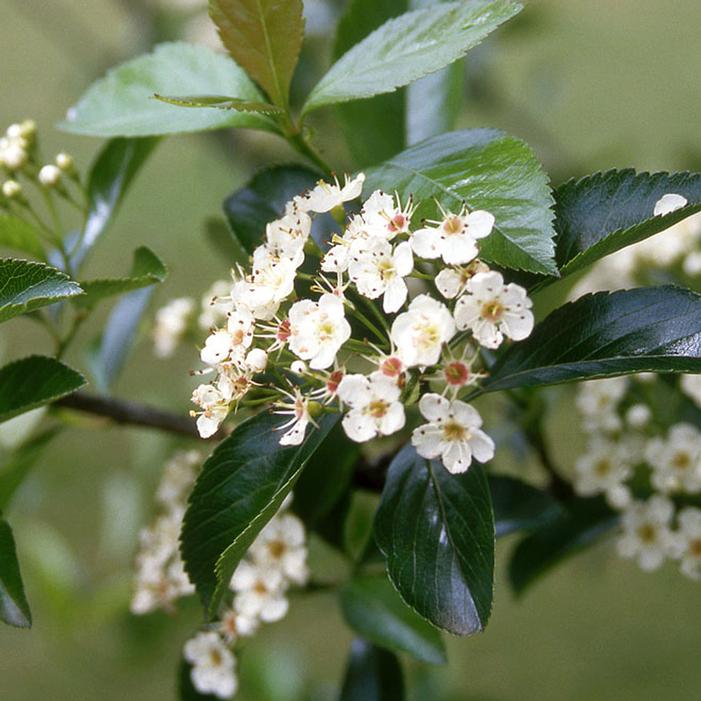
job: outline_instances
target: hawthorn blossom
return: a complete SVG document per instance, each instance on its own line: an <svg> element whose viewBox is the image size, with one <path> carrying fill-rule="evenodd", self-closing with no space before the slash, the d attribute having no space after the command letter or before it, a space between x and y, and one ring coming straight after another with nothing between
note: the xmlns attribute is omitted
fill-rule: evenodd
<svg viewBox="0 0 701 701"><path fill-rule="evenodd" d="M472 276L479 272L489 272L489 267L478 259L467 266L457 266L444 268L439 272L434 281L438 290L443 297L447 299L453 299L463 292L468 282Z"/></svg>
<svg viewBox="0 0 701 701"><path fill-rule="evenodd" d="M301 264L303 257L303 248L311 233L312 221L309 215L302 211L292 210L279 219L267 224L266 229L267 248L276 256L290 259Z"/></svg>
<svg viewBox="0 0 701 701"><path fill-rule="evenodd" d="M406 205L402 206L398 198L378 190L373 192L363 205L359 219L355 222L355 226L361 226L369 238L378 237L388 240L402 233L408 233L414 209L412 198L407 201Z"/></svg>
<svg viewBox="0 0 701 701"><path fill-rule="evenodd" d="M345 375L338 386L337 394L341 401L349 406L350 410L344 417L342 423L346 434L355 442L365 442L379 435L389 435L403 428L405 421L404 405L399 401L401 391L394 379L377 370L368 377L360 374Z"/></svg>
<svg viewBox="0 0 701 701"><path fill-rule="evenodd" d="M313 189L293 200L300 212L310 212L322 213L330 211L348 201L355 199L360 196L365 178L365 174L361 173L352 179L345 175L343 186L336 178L333 185L320 180Z"/></svg>
<svg viewBox="0 0 701 701"><path fill-rule="evenodd" d="M455 334L455 321L445 305L425 294L418 296L411 302L407 311L397 316L391 327L391 338L397 349L397 355L407 367L435 365L439 360L443 344L449 341Z"/></svg>
<svg viewBox="0 0 701 701"><path fill-rule="evenodd" d="M529 336L533 328L534 318L531 310L532 302L526 295L525 289L513 283L505 284L502 275L496 272L476 273L467 283L465 294L458 299L455 309L455 321L458 329L462 330L471 329L474 337L482 346L492 349L497 348L502 342L505 336L517 341L522 340Z"/></svg>
<svg viewBox="0 0 701 701"><path fill-rule="evenodd" d="M285 596L286 584L285 578L280 570L274 567L255 564L247 560L242 560L237 567L232 577L230 584L231 590L235 592L234 603L234 609L240 614L251 617L256 617L265 622L274 622L284 617L287 612L289 604Z"/></svg>
<svg viewBox="0 0 701 701"><path fill-rule="evenodd" d="M294 303L289 311L290 330L289 349L301 359L308 361L311 369L324 369L332 365L340 348L351 335L351 328L345 317L343 302L339 297L328 293L322 295L318 302L307 299Z"/></svg>
<svg viewBox="0 0 701 701"><path fill-rule="evenodd" d="M623 533L617 544L619 553L622 557L636 559L642 570L649 571L655 570L661 566L669 553L673 542L670 525L674 510L672 502L663 496L655 495L644 502L640 501L635 501L630 504L623 513L622 520Z"/></svg>
<svg viewBox="0 0 701 701"><path fill-rule="evenodd" d="M232 644L244 637L248 637L254 634L259 628L259 622L257 618L244 615L233 609L226 609L219 615L219 623L217 629L219 633L227 643Z"/></svg>
<svg viewBox="0 0 701 701"><path fill-rule="evenodd" d="M153 330L154 352L158 358L167 358L173 355L178 345L186 333L191 319L195 310L195 303L191 298L181 297L172 300L156 313Z"/></svg>
<svg viewBox="0 0 701 701"><path fill-rule="evenodd" d="M232 653L219 635L215 632L200 632L185 644L183 652L184 657L192 666L190 674L193 686L199 692L203 694L211 694L224 699L233 697L238 687L238 682L235 673L236 661Z"/></svg>
<svg viewBox="0 0 701 701"><path fill-rule="evenodd" d="M658 438L652 439L648 444L645 450L645 455L652 468L652 475L651 480L655 488L664 493L683 491L690 493L695 493L701 491L701 432L693 425L681 423L671 427L666 440Z"/></svg>
<svg viewBox="0 0 701 701"><path fill-rule="evenodd" d="M678 529L674 535L672 547L673 556L681 561L681 572L693 580L701 580L701 510L694 507L686 507L678 513Z"/></svg>
<svg viewBox="0 0 701 701"><path fill-rule="evenodd" d="M693 400L695 404L701 408L701 375L697 374L693 375L689 374L681 375L680 382L680 388L687 396Z"/></svg>
<svg viewBox="0 0 701 701"><path fill-rule="evenodd" d="M217 280L210 287L201 297L200 309L200 313L198 317L198 324L201 329L207 330L222 325L226 320L231 308L230 298L231 288L231 280Z"/></svg>
<svg viewBox="0 0 701 701"><path fill-rule="evenodd" d="M261 566L274 568L280 571L287 579L296 584L301 585L308 580L307 551L305 543L305 529L300 519L292 514L288 513L279 516L269 522L259 535L250 550L251 559Z"/></svg>
<svg viewBox="0 0 701 701"><path fill-rule="evenodd" d="M616 505L625 504L628 496L627 489L623 488L623 483L632 475L632 466L629 461L627 452L619 448L618 444L602 438L591 440L585 453L579 457L575 465L575 475L574 488L578 495L587 496L603 493L610 497Z"/></svg>
<svg viewBox="0 0 701 701"><path fill-rule="evenodd" d="M285 430L278 443L284 446L299 445L303 442L307 427L312 421L309 409L309 399L302 394L299 388L295 388L293 393L284 391L286 396L289 401L277 403L275 413L285 416L291 417L288 421L280 426L277 430Z"/></svg>
<svg viewBox="0 0 701 701"><path fill-rule="evenodd" d="M478 254L477 240L488 236L492 231L494 224L494 217L491 213L480 210L470 212L465 205L458 214L443 211L443 220L432 222L434 226L427 227L414 232L411 237L411 244L414 251L420 258L433 259L441 257L445 263L459 265L468 263L476 258Z"/></svg>
<svg viewBox="0 0 701 701"><path fill-rule="evenodd" d="M208 438L215 434L228 414L233 400L232 386L226 377L219 379L216 385L208 384L201 384L194 391L190 400L202 410L197 416L197 428L201 438Z"/></svg>
<svg viewBox="0 0 701 701"><path fill-rule="evenodd" d="M383 310L387 313L394 313L403 305L407 298L408 288L403 278L410 274L413 269L413 257L410 244L406 241L401 243L393 250L391 244L385 240L377 238L373 240L367 248L353 256L348 268L349 277L355 284L359 293L373 300L383 295Z"/></svg>
<svg viewBox="0 0 701 701"><path fill-rule="evenodd" d="M626 378L620 377L588 381L579 385L576 403L578 411L583 415L585 430L592 431L615 432L621 428L622 424L617 412L618 406L626 391L628 384Z"/></svg>
<svg viewBox="0 0 701 701"><path fill-rule="evenodd" d="M255 321L250 311L246 309L237 309L230 313L227 322L227 328L214 331L207 339L200 355L202 361L209 365L217 365L227 361L241 364L245 356L246 350L252 345Z"/></svg>
<svg viewBox="0 0 701 701"><path fill-rule="evenodd" d="M494 443L490 437L481 430L482 420L478 412L470 405L459 400L450 401L438 394L430 393L422 396L419 402L419 410L428 423L414 429L411 440L419 455L428 459L440 458L447 470L454 474L465 472L471 465L473 457L481 462L487 462L493 458L495 449Z"/></svg>

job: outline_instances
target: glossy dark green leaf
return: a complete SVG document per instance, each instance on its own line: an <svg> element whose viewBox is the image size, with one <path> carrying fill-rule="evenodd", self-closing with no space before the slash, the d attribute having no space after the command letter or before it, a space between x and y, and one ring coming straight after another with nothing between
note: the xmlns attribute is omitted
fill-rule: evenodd
<svg viewBox="0 0 701 701"><path fill-rule="evenodd" d="M509 579L512 587L517 594L522 594L535 580L560 562L592 545L618 522L618 515L607 506L602 498L576 499L570 503L560 517L546 524L523 538L514 549L509 564Z"/></svg>
<svg viewBox="0 0 701 701"><path fill-rule="evenodd" d="M31 356L10 363L0 368L0 422L5 421L15 416L58 399L77 390L86 383L82 375L55 359L42 356Z"/></svg>
<svg viewBox="0 0 701 701"><path fill-rule="evenodd" d="M35 226L17 216L10 214L0 213L0 248L9 248L13 250L28 254L41 260L46 260L46 256L40 233Z"/></svg>
<svg viewBox="0 0 701 701"><path fill-rule="evenodd" d="M53 427L33 437L13 450L0 465L0 511L6 510L14 495L46 448L51 441L60 431L60 427Z"/></svg>
<svg viewBox="0 0 701 701"><path fill-rule="evenodd" d="M526 386L537 386L642 372L676 372L701 373L701 295L685 289L663 286L588 295L557 309L539 324L527 339L508 348L492 368L490 375L484 383L485 391L491 391Z"/></svg>
<svg viewBox="0 0 701 701"><path fill-rule="evenodd" d="M471 209L483 209L492 213L497 221L492 233L480 242L481 257L504 267L538 273L557 274L554 257L552 197L547 177L527 144L498 130L479 129L451 132L423 141L367 172L365 194L379 188L389 192L397 191L405 199L412 194L421 205L416 211L415 220L439 216L434 199L448 209L458 212L465 202Z"/></svg>
<svg viewBox="0 0 701 701"><path fill-rule="evenodd" d="M87 253L106 230L113 220L123 199L137 174L153 151L158 142L158 138L123 139L119 138L108 142L100 152L91 167L88 179L89 212L80 246L72 257L72 263L77 269L83 261Z"/></svg>
<svg viewBox="0 0 701 701"><path fill-rule="evenodd" d="M469 2L453 2L409 12L385 23L341 57L322 78L310 94L303 109L305 113L325 105L357 100L391 92L420 78L447 66L463 56L501 24L519 12L522 6L511 0L473 0Z"/></svg>
<svg viewBox="0 0 701 701"><path fill-rule="evenodd" d="M97 80L68 112L66 118L59 126L68 132L101 137L143 137L235 127L246 127L276 131L275 123L267 116L251 112L223 111L216 108L189 110L162 102L152 96L157 93L164 95L191 95L195 94L230 95L236 98L258 102L264 98L243 70L227 57L205 47L181 42L159 44L152 53L140 56L110 70L105 77Z"/></svg>
<svg viewBox="0 0 701 701"><path fill-rule="evenodd" d="M154 97L162 102L183 107L201 108L208 107L229 110L235 110L243 112L257 112L265 114L278 114L283 112L282 108L276 106L266 102L248 100L224 96L201 95L189 96L168 96L155 94Z"/></svg>
<svg viewBox="0 0 701 701"><path fill-rule="evenodd" d="M337 110L349 148L358 166L363 167L381 162L400 152L406 144L405 112L405 91L401 89L394 92L358 101L339 104ZM352 0L347 5L345 11L338 24L333 53L334 60L338 60L345 53L388 20L405 13L410 9L410 0Z"/></svg>
<svg viewBox="0 0 701 701"><path fill-rule="evenodd" d="M495 530L497 538L516 532L524 530L528 531L550 522L563 513L560 505L555 499L545 492L517 479L500 475L489 475L489 484L495 519Z"/></svg>
<svg viewBox="0 0 701 701"><path fill-rule="evenodd" d="M116 303L107 320L102 334L91 344L87 354L88 364L98 390L102 393L108 394L124 366L127 357L136 339L139 326L155 288L151 287L140 289L125 295Z"/></svg>
<svg viewBox="0 0 701 701"><path fill-rule="evenodd" d="M134 252L132 265L129 275L125 277L81 281L81 286L85 293L76 299L77 306L88 308L92 307L101 300L108 297L121 294L159 283L164 281L167 275L167 270L164 264L149 248L142 246Z"/></svg>
<svg viewBox="0 0 701 701"><path fill-rule="evenodd" d="M314 186L321 176L304 166L294 165L277 166L260 171L245 187L238 190L224 201L224 211L233 230L241 244L250 252L264 241L266 224L282 216L287 202L295 196Z"/></svg>
<svg viewBox="0 0 701 701"><path fill-rule="evenodd" d="M346 621L353 630L365 639L379 646L396 651L406 652L420 661L432 664L444 664L447 660L445 648L439 631L405 604L386 576L356 576L344 585L340 593L341 606Z"/></svg>
<svg viewBox="0 0 701 701"><path fill-rule="evenodd" d="M15 627L30 628L32 623L31 614L24 590L12 531L8 523L0 516L0 619L6 623Z"/></svg>
<svg viewBox="0 0 701 701"><path fill-rule="evenodd" d="M360 639L355 639L352 644L351 653L340 696L338 701L405 701L404 681L401 666L396 656L389 651L376 647L370 643Z"/></svg>
<svg viewBox="0 0 701 701"><path fill-rule="evenodd" d="M209 0L210 16L216 25L222 42L233 59L261 86L276 105L286 106L291 79L298 61L303 39L304 25L302 0Z"/></svg>
<svg viewBox="0 0 701 701"><path fill-rule="evenodd" d="M203 694L197 691L192 684L191 675L192 666L185 660L181 658L178 671L178 695L179 701L196 701L204 699L208 699L213 700L219 697L209 694Z"/></svg>
<svg viewBox="0 0 701 701"><path fill-rule="evenodd" d="M600 258L662 231L692 214L701 211L701 173L637 173L631 169L596 174L567 182L555 191L555 203L557 239L556 259L562 275L583 269ZM688 200L687 206L662 216L655 216L653 212L657 201L664 195L672 193L682 195Z"/></svg>
<svg viewBox="0 0 701 701"><path fill-rule="evenodd" d="M213 616L236 566L260 531L275 513L293 487L305 464L314 453L339 418L329 415L321 419L319 429L310 431L302 445L294 447L279 446L281 417L264 412L240 424L231 435L222 441L205 463L190 497L181 538L181 549L187 572L207 610Z"/></svg>
<svg viewBox="0 0 701 701"><path fill-rule="evenodd" d="M439 462L422 459L411 445L406 445L392 462L375 522L375 540L385 556L389 576L406 603L418 613L438 627L459 635L467 635L483 630L491 613L494 572L494 524L488 483L482 467L474 463L465 474L452 475Z"/></svg>
<svg viewBox="0 0 701 701"><path fill-rule="evenodd" d="M25 314L54 303L83 294L81 287L64 273L52 267L39 262L10 258L0 259L0 323L21 314Z"/></svg>

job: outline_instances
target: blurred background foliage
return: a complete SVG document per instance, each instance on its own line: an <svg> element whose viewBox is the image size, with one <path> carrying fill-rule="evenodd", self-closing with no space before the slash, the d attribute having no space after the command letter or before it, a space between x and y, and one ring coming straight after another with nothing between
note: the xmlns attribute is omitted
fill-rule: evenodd
<svg viewBox="0 0 701 701"><path fill-rule="evenodd" d="M196 602L186 602L176 617L158 614L139 619L129 615L130 567L138 531L153 514L152 494L163 462L177 445L171 438L140 430L104 426L82 422L56 438L14 500L10 511L36 625L31 632L0 627L0 698L9 701L100 699L133 701L173 698L179 649L200 619ZM460 127L495 126L531 142L556 184L569 177L615 166L658 171L701 168L698 130L701 99L698 32L701 10L698 0L591 0L584 2L533 0L519 17L471 54L464 70L468 88ZM560 567L517 601L507 589L503 568L498 570L495 612L485 635L449 642L449 667L439 669L411 666L414 701L473 701L697 699L701 681L697 586L670 567L650 575L621 560L604 544ZM108 68L166 39L212 40L199 0L0 0L0 126L30 116L39 122L45 155L68 149L85 166L100 143L62 134L51 128L91 82ZM206 243L204 221L260 166L294 159L283 144L258 133L175 137L163 143L139 177L114 227L89 263L91 277L126 268L131 249L145 241L171 266L171 276L157 299L202 294L212 280L227 276L228 262ZM242 654L242 701L323 701L335 698L351 640L331 593L298 595L285 622L265 628ZM194 349L184 347L172 361L156 361L145 332L115 393L186 412L192 383L187 371L195 362ZM343 2L307 0L309 39L295 86L302 92L326 64L335 20ZM572 395L568 389L553 392L549 437L562 466L571 468L579 442L571 427ZM0 346L1 360L49 347L41 329L22 319L4 325ZM324 110L314 120L324 156L340 170L351 162L334 126L334 111ZM523 463L508 447L510 436L504 430L494 466L509 472ZM311 563L330 580L338 576L335 558L316 544ZM85 368L82 352L99 329L99 315L83 332L68 361ZM500 541L501 561L510 542Z"/></svg>

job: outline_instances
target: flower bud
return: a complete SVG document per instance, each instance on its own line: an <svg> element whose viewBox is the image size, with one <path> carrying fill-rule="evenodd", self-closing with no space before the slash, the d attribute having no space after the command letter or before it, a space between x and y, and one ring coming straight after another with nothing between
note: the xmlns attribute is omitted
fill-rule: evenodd
<svg viewBox="0 0 701 701"><path fill-rule="evenodd" d="M21 169L27 163L27 154L24 148L19 144L11 141L0 153L0 164L4 165L8 170L13 171Z"/></svg>
<svg viewBox="0 0 701 701"><path fill-rule="evenodd" d="M7 128L6 133L7 138L14 140L23 136L22 131L22 126L18 123L14 123Z"/></svg>
<svg viewBox="0 0 701 701"><path fill-rule="evenodd" d="M2 188L2 192L5 197L9 199L15 199L19 197L22 193L22 187L17 181L13 180L8 180L3 183Z"/></svg>
<svg viewBox="0 0 701 701"><path fill-rule="evenodd" d="M64 152L60 152L56 157L55 161L56 165L61 171L65 173L69 173L73 171L74 167L74 160L72 156Z"/></svg>
<svg viewBox="0 0 701 701"><path fill-rule="evenodd" d="M307 372L307 367L304 362L300 360L296 360L291 363L290 368L291 371L296 374L303 374Z"/></svg>
<svg viewBox="0 0 701 701"><path fill-rule="evenodd" d="M646 404L636 404L629 408L626 414L626 420L630 427L639 429L645 427L649 422L651 418L651 410Z"/></svg>
<svg viewBox="0 0 701 701"><path fill-rule="evenodd" d="M46 188L53 188L60 182L61 176L61 170L55 165L50 164L42 167L38 175L39 182Z"/></svg>
<svg viewBox="0 0 701 701"><path fill-rule="evenodd" d="M36 134L37 129L36 122L31 119L25 119L20 125L20 136L25 139L32 140Z"/></svg>
<svg viewBox="0 0 701 701"><path fill-rule="evenodd" d="M267 365L267 353L262 349L253 349L247 354L245 362L248 368L254 372L263 372Z"/></svg>

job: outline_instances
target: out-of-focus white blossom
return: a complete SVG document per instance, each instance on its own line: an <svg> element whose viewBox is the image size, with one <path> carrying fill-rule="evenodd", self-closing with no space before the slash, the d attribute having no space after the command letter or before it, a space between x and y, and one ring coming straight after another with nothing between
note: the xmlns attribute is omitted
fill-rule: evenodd
<svg viewBox="0 0 701 701"><path fill-rule="evenodd" d="M652 469L652 475L651 480L654 487L664 493L678 492L682 490L688 493L696 493L701 491L701 432L695 427L689 424L680 423L672 427L666 439L656 438L649 441L645 451L646 457Z"/></svg>
<svg viewBox="0 0 701 701"><path fill-rule="evenodd" d="M195 303L191 298L184 297L173 299L156 313L154 325L152 333L154 342L154 351L157 357L167 358L173 355L178 345L186 333L195 310Z"/></svg>
<svg viewBox="0 0 701 701"><path fill-rule="evenodd" d="M701 375L682 375L680 381L680 386L683 392L690 398L701 408Z"/></svg>
<svg viewBox="0 0 701 701"><path fill-rule="evenodd" d="M642 570L649 571L659 568L670 553L673 543L673 538L670 526L674 510L672 502L663 496L655 495L645 502L637 501L632 502L623 513L622 518L623 535L618 540L618 551L622 557L635 559Z"/></svg>
<svg viewBox="0 0 701 701"><path fill-rule="evenodd" d="M673 557L681 560L681 572L692 579L701 581L701 510L694 507L686 507L678 513L678 528L673 538L672 549Z"/></svg>
<svg viewBox="0 0 701 701"><path fill-rule="evenodd" d="M632 469L627 453L619 448L618 443L599 438L591 441L585 453L578 458L575 465L575 475L574 488L577 493L584 496L589 496L602 493L607 494L611 493L620 498L619 488L631 475Z"/></svg>
<svg viewBox="0 0 701 701"><path fill-rule="evenodd" d="M184 657L192 666L190 674L194 689L203 694L211 694L219 698L226 699L233 697L238 687L238 681L236 675L236 661L233 654L217 632L210 631L199 633L185 644L183 652Z"/></svg>

